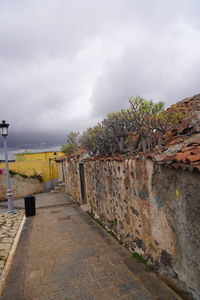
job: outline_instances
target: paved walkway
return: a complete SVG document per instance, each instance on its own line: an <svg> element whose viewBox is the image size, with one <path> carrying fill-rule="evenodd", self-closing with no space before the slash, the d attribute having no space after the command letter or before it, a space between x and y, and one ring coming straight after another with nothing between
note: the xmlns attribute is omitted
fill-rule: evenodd
<svg viewBox="0 0 200 300"><path fill-rule="evenodd" d="M88 300L92 299L97 300L124 299L147 300L153 299L162 300L171 300L180 299L159 279L152 273L145 272L144 266L134 261L131 257L129 252L125 249L78 206L70 201L64 194L43 194L43 200L48 206L48 207L37 209L37 216L27 218L22 233L15 256L13 265L10 272L2 299L7 300L26 300L30 299L37 300L77 299ZM50 202L53 207L49 207Z"/></svg>

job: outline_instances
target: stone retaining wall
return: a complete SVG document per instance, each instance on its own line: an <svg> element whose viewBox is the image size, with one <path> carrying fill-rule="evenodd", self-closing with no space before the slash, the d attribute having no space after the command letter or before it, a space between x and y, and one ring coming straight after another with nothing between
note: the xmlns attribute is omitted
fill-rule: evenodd
<svg viewBox="0 0 200 300"><path fill-rule="evenodd" d="M199 216L200 174L181 170L174 170L154 164L151 160L140 159L139 161L133 160L126 160L122 162L112 161L90 161L84 162L84 167L86 199L82 200L79 167L79 163L74 161L65 161L60 164L60 173L62 178L62 171L64 168L65 176L66 192L70 194L78 203L87 203L88 210L108 228L114 232L117 237L129 250L137 252L143 255L146 260L162 275L173 285L186 292L183 294L187 298L200 299L200 253L199 249L200 241L200 223Z"/></svg>
<svg viewBox="0 0 200 300"><path fill-rule="evenodd" d="M38 179L29 178L25 178L19 175L15 175L11 177L11 185L13 197L14 199L21 198L28 195L36 193L43 192L43 186ZM7 198L6 193L7 186L6 185L6 175L4 174L0 174L0 200L4 200Z"/></svg>

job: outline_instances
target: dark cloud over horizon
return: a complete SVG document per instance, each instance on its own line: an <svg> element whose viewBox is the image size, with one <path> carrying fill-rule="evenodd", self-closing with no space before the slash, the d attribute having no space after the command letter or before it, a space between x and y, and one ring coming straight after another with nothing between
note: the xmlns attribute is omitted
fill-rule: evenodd
<svg viewBox="0 0 200 300"><path fill-rule="evenodd" d="M0 6L0 118L9 121L11 135L9 140L13 144L26 144L44 140L57 143L64 142L65 134L71 130L82 130L93 125L108 113L122 108L128 105L128 99L133 96L138 95L158 101L163 100L168 105L199 92L200 62L200 21L199 16L200 4L198 0L185 1L172 0L166 1L158 1L112 0L108 1L80 0L11 1L1 0Z"/></svg>

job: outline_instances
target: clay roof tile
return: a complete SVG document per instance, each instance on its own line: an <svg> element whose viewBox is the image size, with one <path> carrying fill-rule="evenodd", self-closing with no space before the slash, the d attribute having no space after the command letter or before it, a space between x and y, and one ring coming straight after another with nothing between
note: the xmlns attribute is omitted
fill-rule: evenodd
<svg viewBox="0 0 200 300"><path fill-rule="evenodd" d="M183 147L180 151L184 153L190 150L194 150L195 148L195 146L185 146L187 147Z"/></svg>
<svg viewBox="0 0 200 300"><path fill-rule="evenodd" d="M200 154L196 154L198 155L191 155L186 158L186 161L191 162L195 162L200 161Z"/></svg>
<svg viewBox="0 0 200 300"><path fill-rule="evenodd" d="M191 151L191 154L194 155L200 154L200 147L197 148Z"/></svg>
<svg viewBox="0 0 200 300"><path fill-rule="evenodd" d="M186 151L188 152L180 153L180 152L175 155L174 161L185 163L186 162L188 157L191 155L190 152L191 151Z"/></svg>

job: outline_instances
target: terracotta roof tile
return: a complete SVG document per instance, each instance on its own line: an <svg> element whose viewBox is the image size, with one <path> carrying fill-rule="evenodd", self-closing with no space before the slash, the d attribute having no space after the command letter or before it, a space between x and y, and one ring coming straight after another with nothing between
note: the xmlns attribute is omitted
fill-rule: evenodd
<svg viewBox="0 0 200 300"><path fill-rule="evenodd" d="M169 130L165 133L163 137L164 139L168 139L174 136L174 130L170 129L172 130Z"/></svg>
<svg viewBox="0 0 200 300"><path fill-rule="evenodd" d="M192 156L193 155L200 154L200 147L197 148L199 149L195 149L191 151Z"/></svg>
<svg viewBox="0 0 200 300"><path fill-rule="evenodd" d="M187 128L188 130L189 120L187 119L183 119L181 123L180 122L180 126L179 124L177 128L177 133L179 134L183 133L183 130L184 132Z"/></svg>
<svg viewBox="0 0 200 300"><path fill-rule="evenodd" d="M184 141L184 138L182 137L175 137L166 145L173 145L177 143L180 143Z"/></svg>
<svg viewBox="0 0 200 300"><path fill-rule="evenodd" d="M87 153L87 151L86 150L82 148L78 148L72 155L70 155L71 158L76 157L77 158L81 156L83 154Z"/></svg>
<svg viewBox="0 0 200 300"><path fill-rule="evenodd" d="M187 161L192 162L200 161L200 154L196 155L191 155L186 158Z"/></svg>
<svg viewBox="0 0 200 300"><path fill-rule="evenodd" d="M195 146L188 146L184 147L179 151L184 152L185 152L193 150L195 150Z"/></svg>
<svg viewBox="0 0 200 300"><path fill-rule="evenodd" d="M161 161L158 163L164 164L168 166L170 166L176 169L182 168L181 169L185 170L187 169L191 171L195 170L200 171L200 144L195 143L188 146L183 147L178 151L175 154L167 156Z"/></svg>
<svg viewBox="0 0 200 300"><path fill-rule="evenodd" d="M174 161L179 162L185 163L187 159L188 155L186 154L185 154L181 156L180 155L176 155L174 159Z"/></svg>

